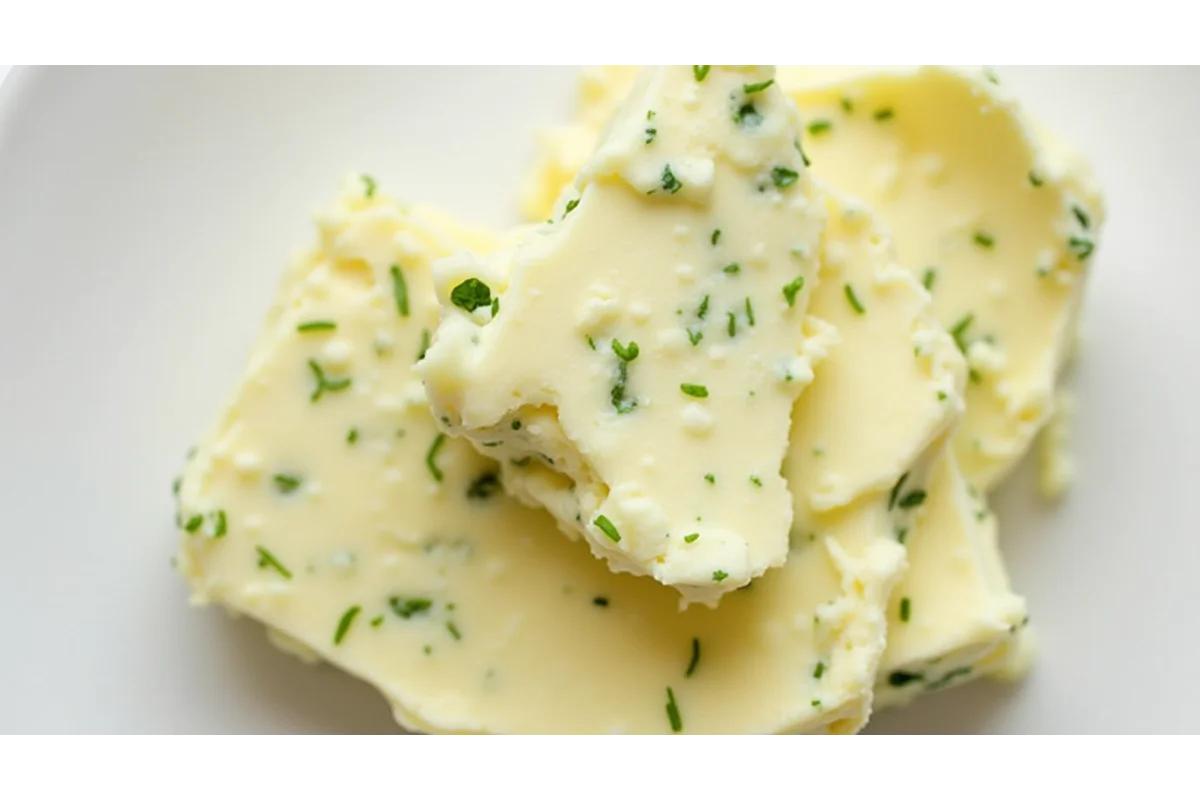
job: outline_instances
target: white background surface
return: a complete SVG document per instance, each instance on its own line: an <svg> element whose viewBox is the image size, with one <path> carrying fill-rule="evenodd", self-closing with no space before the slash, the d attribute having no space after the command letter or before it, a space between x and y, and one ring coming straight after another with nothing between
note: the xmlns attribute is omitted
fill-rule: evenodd
<svg viewBox="0 0 1200 800"><path fill-rule="evenodd" d="M309 668L269 647L258 625L187 607L184 583L167 566L175 544L169 488L182 457L238 375L285 260L310 237L309 212L332 196L342 172L368 170L394 193L439 203L479 222L502 224L514 218L513 189L533 156L532 125L569 114L573 74L554 70L19 70L0 90L0 625L0 731L364 732L394 730L384 704L371 689L326 667ZM1108 197L1110 218L1089 285L1085 348L1075 379L1081 402L1074 446L1080 468L1077 490L1057 509L1036 499L1026 470L1002 490L997 507L1015 586L1028 595L1042 647L1034 673L1016 688L979 682L880 716L870 730L889 732L1200 732L1200 629L1199 418L1195 399L1200 367L1196 215L1200 177L1200 72L1192 70L997 69L1002 79L1094 161Z"/></svg>

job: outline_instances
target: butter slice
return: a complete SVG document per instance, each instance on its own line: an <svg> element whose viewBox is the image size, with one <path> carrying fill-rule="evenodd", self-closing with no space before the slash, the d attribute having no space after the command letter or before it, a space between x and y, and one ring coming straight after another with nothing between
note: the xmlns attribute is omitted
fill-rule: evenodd
<svg viewBox="0 0 1200 800"><path fill-rule="evenodd" d="M648 68L639 78L547 225L510 252L483 264L468 257L448 260L434 270L445 312L428 355L419 368L444 431L469 438L483 454L503 460L508 490L550 511L569 536L579 535L617 571L649 576L680 591L684 601L710 604L785 561L792 518L791 497L780 474L792 407L830 341L804 314L814 279L823 208L807 178L797 143L799 123L793 106L773 83L773 67ZM468 287L485 292L489 302L463 300Z"/></svg>
<svg viewBox="0 0 1200 800"><path fill-rule="evenodd" d="M903 548L881 532L890 523L880 498L829 512L824 536L801 545L787 563L709 609L699 605L680 612L677 592L644 577L617 574L558 532L552 519L509 498L496 482L498 466L459 440L442 438L412 367L439 316L428 265L459 248L459 235L481 248L496 247L492 236L467 231L424 209L400 207L380 190L368 199L354 180L341 198L318 217L320 243L289 270L241 381L186 467L179 495L180 567L198 604L216 603L261 621L294 653L320 658L376 686L392 705L398 722L409 730L448 733L669 733L668 688L683 733L854 733L870 710L873 680L884 645L884 600L904 567ZM336 387L312 399L317 387L310 359ZM335 329L297 330L311 322L334 322Z"/></svg>

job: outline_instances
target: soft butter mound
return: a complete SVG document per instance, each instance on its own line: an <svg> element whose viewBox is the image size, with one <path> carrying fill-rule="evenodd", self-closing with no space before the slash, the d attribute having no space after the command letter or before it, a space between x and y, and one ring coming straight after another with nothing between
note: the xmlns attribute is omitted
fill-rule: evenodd
<svg viewBox="0 0 1200 800"><path fill-rule="evenodd" d="M318 243L289 269L242 378L187 464L179 489L180 567L198 604L214 603L263 622L291 652L326 661L380 689L409 730L454 733L739 733L853 733L865 723L884 641L886 597L904 569L904 550L892 537L885 491L824 513L812 538L799 537L784 566L725 598L718 609L678 609L678 592L646 578L615 574L583 547L559 534L551 517L506 497L496 463L439 431L413 369L439 319L429 264L464 247L486 252L497 238L459 225L444 214L398 204L372 183L353 178L338 201L317 217Z"/></svg>

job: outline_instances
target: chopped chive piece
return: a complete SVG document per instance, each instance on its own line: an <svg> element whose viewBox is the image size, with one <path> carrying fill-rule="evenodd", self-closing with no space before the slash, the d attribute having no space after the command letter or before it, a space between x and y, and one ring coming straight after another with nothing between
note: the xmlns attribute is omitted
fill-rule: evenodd
<svg viewBox="0 0 1200 800"><path fill-rule="evenodd" d="M815 666L813 673L813 677L816 679L820 679L823 675L826 669L826 666L823 661L818 661Z"/></svg>
<svg viewBox="0 0 1200 800"><path fill-rule="evenodd" d="M685 677L690 678L694 673L698 665L700 658L700 643L698 638L692 637L691 658L685 673Z"/></svg>
<svg viewBox="0 0 1200 800"><path fill-rule="evenodd" d="M950 333L956 345L961 352L965 354L967 351L967 343L965 337L966 333L973 321L974 317L973 313L968 313L959 319L951 329Z"/></svg>
<svg viewBox="0 0 1200 800"><path fill-rule="evenodd" d="M499 473L494 471L489 471L481 475L472 481L467 490L466 495L468 499L488 499L497 493L501 488L501 484Z"/></svg>
<svg viewBox="0 0 1200 800"><path fill-rule="evenodd" d="M694 533L683 536L686 543L691 543L695 541L699 538L700 534L698 533Z"/></svg>
<svg viewBox="0 0 1200 800"><path fill-rule="evenodd" d="M522 427L522 422L518 419L514 419L511 423L511 429L518 432Z"/></svg>
<svg viewBox="0 0 1200 800"><path fill-rule="evenodd" d="M371 199L374 195L377 187L377 182L372 176L365 174L361 174L360 178L364 186L364 196Z"/></svg>
<svg viewBox="0 0 1200 800"><path fill-rule="evenodd" d="M290 494L296 491L302 484L302 479L298 476L280 473L273 476L273 480L278 491L283 494Z"/></svg>
<svg viewBox="0 0 1200 800"><path fill-rule="evenodd" d="M774 79L767 79L769 80L748 84L743 84L743 92L746 94L754 94L765 90L774 84Z"/></svg>
<svg viewBox="0 0 1200 800"><path fill-rule="evenodd" d="M215 511L211 515L213 526L213 538L221 538L225 536L227 532L227 516L225 511L220 509Z"/></svg>
<svg viewBox="0 0 1200 800"><path fill-rule="evenodd" d="M877 109L873 114L873 118L879 122L884 122L892 119L895 114L894 109L890 108Z"/></svg>
<svg viewBox="0 0 1200 800"><path fill-rule="evenodd" d="M848 303L856 313L861 315L866 313L866 309L859 300L851 284L847 283L844 286L844 293Z"/></svg>
<svg viewBox="0 0 1200 800"><path fill-rule="evenodd" d="M703 82L707 76L711 68L711 65L706 65L704 66L693 66L693 71L694 77L697 82Z"/></svg>
<svg viewBox="0 0 1200 800"><path fill-rule="evenodd" d="M977 231L973 238L975 243L979 246L985 249L992 249L995 244L995 240L993 236L983 231Z"/></svg>
<svg viewBox="0 0 1200 800"><path fill-rule="evenodd" d="M1090 228L1090 218L1086 211L1079 206L1075 205L1071 207L1074 215L1079 222L1082 228L1086 230Z"/></svg>
<svg viewBox="0 0 1200 800"><path fill-rule="evenodd" d="M497 316L500 308L500 302L499 297L493 297L490 308L493 319Z"/></svg>
<svg viewBox="0 0 1200 800"><path fill-rule="evenodd" d="M804 283L804 277L800 276L783 287L782 292L789 308L794 306L797 295L803 289Z"/></svg>
<svg viewBox="0 0 1200 800"><path fill-rule="evenodd" d="M810 702L812 707L816 708L821 706L821 699L813 698Z"/></svg>
<svg viewBox="0 0 1200 800"><path fill-rule="evenodd" d="M646 127L644 133L645 136L644 141L647 144L651 143L655 138L657 134L657 129L652 127Z"/></svg>
<svg viewBox="0 0 1200 800"><path fill-rule="evenodd" d="M740 271L740 266L737 262L726 265L723 269L723 272L728 275L737 275Z"/></svg>
<svg viewBox="0 0 1200 800"><path fill-rule="evenodd" d="M653 120L657 113L653 110L647 110L646 117L646 121Z"/></svg>
<svg viewBox="0 0 1200 800"><path fill-rule="evenodd" d="M335 646L340 645L355 619L362 609L360 605L355 605L346 610L340 619L333 637L333 642Z"/></svg>
<svg viewBox="0 0 1200 800"><path fill-rule="evenodd" d="M687 330L688 337L691 344L695 347L703 338L703 332L697 329L689 328Z"/></svg>
<svg viewBox="0 0 1200 800"><path fill-rule="evenodd" d="M1090 239L1079 237L1071 237L1068 241L1068 247L1077 257L1081 261L1087 260L1093 252L1094 244Z"/></svg>
<svg viewBox="0 0 1200 800"><path fill-rule="evenodd" d="M418 614L422 614L430 610L433 604L429 598L418 597L416 598L403 598L395 596L388 598L388 603L394 613L395 613L403 619L409 619Z"/></svg>
<svg viewBox="0 0 1200 800"><path fill-rule="evenodd" d="M589 335L585 337L588 345L590 349L594 351L597 349L593 337Z"/></svg>
<svg viewBox="0 0 1200 800"><path fill-rule="evenodd" d="M800 139L796 138L794 141L794 147L801 156L804 167L811 167L811 162L804 151Z"/></svg>
<svg viewBox="0 0 1200 800"><path fill-rule="evenodd" d="M442 471L438 466L436 462L437 455L444 444L447 438L444 433L439 432L434 438L426 454L425 461L428 470L435 481L440 483L443 479L444 475Z"/></svg>
<svg viewBox="0 0 1200 800"><path fill-rule="evenodd" d="M381 626L384 622L384 618L382 615L378 615L370 620L369 625L376 628Z"/></svg>
<svg viewBox="0 0 1200 800"><path fill-rule="evenodd" d="M666 712L671 729L673 733L678 733L682 731L683 727L682 719L680 714L672 688L668 686L666 690L667 696Z"/></svg>
<svg viewBox="0 0 1200 800"><path fill-rule="evenodd" d="M899 688L913 682L923 680L923 675L919 673L914 673L903 671L895 671L889 674L888 679L889 685L895 688Z"/></svg>
<svg viewBox="0 0 1200 800"><path fill-rule="evenodd" d="M810 135L815 136L825 133L831 130L832 126L832 122L830 120L822 119L820 120L816 120L808 124L806 129Z"/></svg>
<svg viewBox="0 0 1200 800"><path fill-rule="evenodd" d="M994 70L989 67L983 67L983 73L986 80L995 85L999 85L1000 82L998 77Z"/></svg>
<svg viewBox="0 0 1200 800"><path fill-rule="evenodd" d="M755 316L751 300L748 296L745 300L745 308L748 324L750 327L754 327L756 323Z"/></svg>
<svg viewBox="0 0 1200 800"><path fill-rule="evenodd" d="M1044 183L1044 179L1035 172L1031 170L1028 174L1028 178L1031 185L1035 187L1041 187Z"/></svg>
<svg viewBox="0 0 1200 800"><path fill-rule="evenodd" d="M971 674L973 668L969 666L963 666L949 671L939 678L929 683L926 688L926 691L936 691L943 688L956 679Z"/></svg>
<svg viewBox="0 0 1200 800"><path fill-rule="evenodd" d="M184 526L185 530L189 533L195 533L202 526L204 519L202 514L193 514L186 522Z"/></svg>
<svg viewBox="0 0 1200 800"><path fill-rule="evenodd" d="M755 486L761 488L763 485L762 481L760 477L756 475L752 475L750 478L750 483Z"/></svg>
<svg viewBox="0 0 1200 800"><path fill-rule="evenodd" d="M640 353L640 349L636 341L631 341L626 345L623 346L617 339L612 339L612 350L622 362L630 362L636 359Z"/></svg>
<svg viewBox="0 0 1200 800"><path fill-rule="evenodd" d="M297 331L302 333L320 331L336 330L337 325L334 321L319 320L297 324Z"/></svg>
<svg viewBox="0 0 1200 800"><path fill-rule="evenodd" d="M468 312L472 312L478 308L491 305L492 301L490 286L475 278L469 278L453 288L450 298L454 305Z"/></svg>
<svg viewBox="0 0 1200 800"><path fill-rule="evenodd" d="M452 621L446 621L445 626L450 635L457 641L461 641L462 635L456 624Z"/></svg>
<svg viewBox="0 0 1200 800"><path fill-rule="evenodd" d="M610 603L609 598L601 596L597 596L593 598L593 605L600 607L608 607Z"/></svg>
<svg viewBox="0 0 1200 800"><path fill-rule="evenodd" d="M293 575L270 551L263 547L255 545L259 557L258 564L259 569L269 567L275 570L286 579L291 580Z"/></svg>
<svg viewBox="0 0 1200 800"><path fill-rule="evenodd" d="M854 109L853 101L848 97L843 96L839 103L843 111L847 114L851 114Z"/></svg>
<svg viewBox="0 0 1200 800"><path fill-rule="evenodd" d="M712 245L715 246L717 245L720 239L721 235L721 229L713 229L710 239Z"/></svg>
<svg viewBox="0 0 1200 800"><path fill-rule="evenodd" d="M899 611L899 619L903 622L908 622L911 617L911 601L909 597L903 597L900 602Z"/></svg>
<svg viewBox="0 0 1200 800"><path fill-rule="evenodd" d="M664 168L661 178L662 187L668 194L675 194L682 188L682 184L674 175L668 163Z"/></svg>
<svg viewBox="0 0 1200 800"><path fill-rule="evenodd" d="M571 200L567 202L562 218L565 219L579 204L580 200L577 198Z"/></svg>
<svg viewBox="0 0 1200 800"><path fill-rule="evenodd" d="M715 485L716 480L714 473L706 473L703 479L711 485Z"/></svg>
<svg viewBox="0 0 1200 800"><path fill-rule="evenodd" d="M788 187L795 183L799 177L799 173L789 168L782 166L774 166L771 172L772 181L777 188L783 189Z"/></svg>
<svg viewBox="0 0 1200 800"><path fill-rule="evenodd" d="M317 383L316 387L310 396L311 402L316 403L325 392L337 392L349 388L351 384L351 379L345 378L331 380L327 378L322 368L315 360L309 359L307 363Z"/></svg>
<svg viewBox="0 0 1200 800"><path fill-rule="evenodd" d="M390 273L392 281L394 298L398 313L402 317L408 317L410 313L409 297L407 283L403 273L398 264L393 264L390 268Z"/></svg>
<svg viewBox="0 0 1200 800"><path fill-rule="evenodd" d="M895 506L902 488L909 476L909 472L905 472L900 477L897 482L893 487L889 495L888 510L892 510Z"/></svg>
<svg viewBox="0 0 1200 800"><path fill-rule="evenodd" d="M728 573L722 570L717 570L712 573L712 579L716 582L721 582L728 577Z"/></svg>
<svg viewBox="0 0 1200 800"><path fill-rule="evenodd" d="M178 497L182 484L182 477L176 477L172 483L172 494Z"/></svg>
<svg viewBox="0 0 1200 800"><path fill-rule="evenodd" d="M925 501L927 494L924 490L917 489L909 493L899 500L898 505L901 509L910 509L919 506Z"/></svg>
<svg viewBox="0 0 1200 800"><path fill-rule="evenodd" d="M939 401L943 401L947 399L948 395L944 390L939 390L937 393L937 398Z"/></svg>
<svg viewBox="0 0 1200 800"><path fill-rule="evenodd" d="M346 439L347 444L353 444L357 442L359 436L359 432L357 428L352 428L347 432Z"/></svg>
<svg viewBox="0 0 1200 800"><path fill-rule="evenodd" d="M596 517L593 524L602 531L608 538L614 542L621 542L621 535L615 526L605 515L601 514Z"/></svg>
<svg viewBox="0 0 1200 800"><path fill-rule="evenodd" d="M417 356L416 361L421 361L425 356L431 344L431 335L429 329L422 329L421 334L420 344Z"/></svg>
<svg viewBox="0 0 1200 800"><path fill-rule="evenodd" d="M705 386L697 384L684 383L680 385L681 391L686 395L697 398L707 398L709 394L708 390Z"/></svg>
<svg viewBox="0 0 1200 800"><path fill-rule="evenodd" d="M734 117L734 121L741 127L746 128L756 128L762 123L762 116L752 103L747 103L740 107Z"/></svg>
<svg viewBox="0 0 1200 800"><path fill-rule="evenodd" d="M910 530L906 527L900 528L896 531L897 540L899 544L904 545L906 541L909 531Z"/></svg>
<svg viewBox="0 0 1200 800"><path fill-rule="evenodd" d="M727 330L728 334L731 338L736 336L737 332L737 326L736 317L733 312L727 312Z"/></svg>
<svg viewBox="0 0 1200 800"><path fill-rule="evenodd" d="M937 276L937 272L935 268L930 267L924 271L922 279L922 284L927 291L932 292Z"/></svg>
<svg viewBox="0 0 1200 800"><path fill-rule="evenodd" d="M708 312L710 299L709 295L705 295L702 300L697 312L697 317L701 320L705 319Z"/></svg>

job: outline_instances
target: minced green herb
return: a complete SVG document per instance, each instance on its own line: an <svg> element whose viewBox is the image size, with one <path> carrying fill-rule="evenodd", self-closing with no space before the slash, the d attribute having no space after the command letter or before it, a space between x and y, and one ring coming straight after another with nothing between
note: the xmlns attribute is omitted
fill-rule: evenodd
<svg viewBox="0 0 1200 800"><path fill-rule="evenodd" d="M697 82L703 82L709 73L712 65L707 65L703 66L693 66L693 71L694 77Z"/></svg>
<svg viewBox="0 0 1200 800"><path fill-rule="evenodd" d="M371 199L374 195L377 188L377 182L372 176L365 174L361 174L360 178L364 186L364 196Z"/></svg>
<svg viewBox="0 0 1200 800"><path fill-rule="evenodd" d="M501 484L499 473L495 471L490 471L482 474L472 481L467 490L466 495L468 499L487 499L495 495L501 488Z"/></svg>
<svg viewBox="0 0 1200 800"><path fill-rule="evenodd" d="M825 119L811 121L807 126L808 133L813 136L817 136L830 131L832 127L832 121Z"/></svg>
<svg viewBox="0 0 1200 800"><path fill-rule="evenodd" d="M1090 229L1090 217L1081 206L1074 205L1072 208L1073 213L1083 229Z"/></svg>
<svg viewBox="0 0 1200 800"><path fill-rule="evenodd" d="M847 283L844 286L844 293L848 303L856 313L861 315L866 313L866 309L858 298L854 289L851 284Z"/></svg>
<svg viewBox="0 0 1200 800"><path fill-rule="evenodd" d="M922 279L922 284L927 291L932 292L937 276L937 272L935 268L930 267L924 271Z"/></svg>
<svg viewBox="0 0 1200 800"><path fill-rule="evenodd" d="M737 275L740 271L740 265L737 263L730 263L723 268L723 272L728 275Z"/></svg>
<svg viewBox="0 0 1200 800"><path fill-rule="evenodd" d="M1028 179L1032 186L1037 187L1041 187L1044 183L1044 179L1033 171L1031 170L1028 174Z"/></svg>
<svg viewBox="0 0 1200 800"><path fill-rule="evenodd" d="M562 218L565 219L579 204L580 200L577 198L571 200L567 202Z"/></svg>
<svg viewBox="0 0 1200 800"><path fill-rule="evenodd" d="M774 79L769 79L765 81L748 84L743 84L743 92L746 94L754 94L765 90L774 84Z"/></svg>
<svg viewBox="0 0 1200 800"><path fill-rule="evenodd" d="M895 688L899 688L907 685L910 683L923 680L923 675L919 673L915 673L897 670L889 674L888 679L889 685Z"/></svg>
<svg viewBox="0 0 1200 800"><path fill-rule="evenodd" d="M967 351L968 344L965 338L967 330L969 329L973 322L974 317L973 313L967 313L957 321L951 329L950 333L958 349L965 355Z"/></svg>
<svg viewBox="0 0 1200 800"><path fill-rule="evenodd" d="M782 292L789 308L794 306L797 295L803 289L804 283L804 277L800 276L784 286Z"/></svg>
<svg viewBox="0 0 1200 800"><path fill-rule="evenodd" d="M710 239L712 245L715 246L717 245L720 239L721 235L721 229L713 229Z"/></svg>
<svg viewBox="0 0 1200 800"><path fill-rule="evenodd" d="M973 241L979 246L985 249L992 249L995 244L995 240L993 236L983 231L978 231L974 234Z"/></svg>
<svg viewBox="0 0 1200 800"><path fill-rule="evenodd" d="M346 610L340 619L333 637L333 642L335 646L340 645L357 616L362 611L361 606L355 605Z"/></svg>
<svg viewBox="0 0 1200 800"><path fill-rule="evenodd" d="M717 570L712 573L712 577L713 581L717 582L721 582L728 577L728 573L722 570Z"/></svg>
<svg viewBox="0 0 1200 800"><path fill-rule="evenodd" d="M899 497L899 494L904 484L907 480L909 476L909 472L904 472L900 477L897 482L893 487L889 495L888 508L889 511L894 508Z"/></svg>
<svg viewBox="0 0 1200 800"><path fill-rule="evenodd" d="M462 635L454 621L446 621L445 626L450 635L457 641L461 641Z"/></svg>
<svg viewBox="0 0 1200 800"><path fill-rule="evenodd" d="M285 567L270 551L263 547L256 545L256 550L259 557L257 562L260 569L269 567L275 570L286 579L290 580L293 576L292 572Z"/></svg>
<svg viewBox="0 0 1200 800"><path fill-rule="evenodd" d="M877 109L873 114L873 118L879 122L884 122L893 119L895 115L894 109L890 108Z"/></svg>
<svg viewBox="0 0 1200 800"><path fill-rule="evenodd" d="M212 534L213 538L221 538L226 535L228 527L226 511L219 509L210 513L210 517L212 521Z"/></svg>
<svg viewBox="0 0 1200 800"><path fill-rule="evenodd" d="M437 455L444 444L447 438L444 433L439 432L434 438L426 454L425 461L428 470L435 481L440 483L443 479L444 475L442 471L438 466L436 462Z"/></svg>
<svg viewBox="0 0 1200 800"><path fill-rule="evenodd" d="M692 640L691 653L691 658L689 663L685 672L685 677L690 678L694 673L700 660L700 644L699 639L694 637Z"/></svg>
<svg viewBox="0 0 1200 800"><path fill-rule="evenodd" d="M402 317L408 317L410 313L409 293L406 280L402 271L398 264L393 264L390 268L390 274L392 279L394 299L398 313Z"/></svg>
<svg viewBox="0 0 1200 800"><path fill-rule="evenodd" d="M706 473L704 477L705 481L714 486L716 481L714 473Z"/></svg>
<svg viewBox="0 0 1200 800"><path fill-rule="evenodd" d="M608 607L610 603L609 599L605 597L601 596L597 596L593 598L593 605L600 607Z"/></svg>
<svg viewBox="0 0 1200 800"><path fill-rule="evenodd" d="M756 319L750 297L746 297L744 305L749 327L754 327L756 323Z"/></svg>
<svg viewBox="0 0 1200 800"><path fill-rule="evenodd" d="M695 541L699 538L700 534L698 533L694 533L683 536L686 543L691 543Z"/></svg>
<svg viewBox="0 0 1200 800"><path fill-rule="evenodd" d="M899 500L898 505L901 509L910 509L920 506L925 500L927 495L926 491L918 489L909 493Z"/></svg>
<svg viewBox="0 0 1200 800"><path fill-rule="evenodd" d="M185 522L184 529L189 533L194 533L199 530L203 524L204 518L202 514L194 514Z"/></svg>
<svg viewBox="0 0 1200 800"><path fill-rule="evenodd" d="M621 536L616 527L605 515L601 514L596 517L594 521L595 526L601 530L608 538L614 542L621 542Z"/></svg>
<svg viewBox="0 0 1200 800"><path fill-rule="evenodd" d="M472 312L478 308L491 305L492 301L490 286L475 278L468 278L453 288L450 297L452 304L468 312Z"/></svg>
<svg viewBox="0 0 1200 800"><path fill-rule="evenodd" d="M420 343L416 361L421 361L425 356L431 344L431 335L429 329L422 329Z"/></svg>
<svg viewBox="0 0 1200 800"><path fill-rule="evenodd" d="M337 326L336 322L324 320L317 320L298 324L297 331L303 333L336 330Z"/></svg>
<svg viewBox="0 0 1200 800"><path fill-rule="evenodd" d="M911 617L911 599L908 597L903 597L900 602L899 609L899 619L903 622L908 623Z"/></svg>
<svg viewBox="0 0 1200 800"><path fill-rule="evenodd" d="M926 688L926 691L936 691L946 686L950 683L958 678L970 675L972 671L972 667L968 666L963 666L949 671L939 678L929 683Z"/></svg>
<svg viewBox="0 0 1200 800"><path fill-rule="evenodd" d="M273 480L278 491L283 494L290 494L294 492L301 486L303 481L300 477L294 475L281 473L273 476Z"/></svg>
<svg viewBox="0 0 1200 800"><path fill-rule="evenodd" d="M682 719L676 701L672 688L668 686L666 690L667 696L666 712L671 729L673 733L678 733L682 731L683 727Z"/></svg>
<svg viewBox="0 0 1200 800"><path fill-rule="evenodd" d="M735 314L732 312L727 312L727 330L728 334L731 338L736 336L737 332L737 323Z"/></svg>
<svg viewBox="0 0 1200 800"><path fill-rule="evenodd" d="M1094 244L1090 239L1082 237L1070 237L1068 241L1068 247L1076 256L1080 261L1084 261L1088 259L1094 250Z"/></svg>
<svg viewBox="0 0 1200 800"><path fill-rule="evenodd" d="M683 185L674 175L669 164L666 164L661 177L662 188L669 194L675 194L681 189Z"/></svg>
<svg viewBox="0 0 1200 800"><path fill-rule="evenodd" d="M351 428L347 433L346 437L346 441L348 444L352 444L356 443L359 437L359 432L357 428Z"/></svg>
<svg viewBox="0 0 1200 800"><path fill-rule="evenodd" d="M405 598L394 596L388 598L388 603L394 613L395 613L403 619L411 619L413 616L426 613L431 609L433 604L431 599L422 597L410 598Z"/></svg>
<svg viewBox="0 0 1200 800"><path fill-rule="evenodd" d="M783 166L776 166L772 168L771 177L774 184L777 188L784 189L794 184L799 179L799 172Z"/></svg>
<svg viewBox="0 0 1200 800"><path fill-rule="evenodd" d="M826 664L822 661L818 661L814 667L813 676L816 679L820 679L823 675L826 669Z"/></svg>
<svg viewBox="0 0 1200 800"><path fill-rule="evenodd" d="M734 121L742 128L756 128L762 123L762 116L752 103L746 103L739 108L734 117Z"/></svg>
<svg viewBox="0 0 1200 800"><path fill-rule="evenodd" d="M352 382L350 378L330 379L326 376L323 369L315 360L309 359L307 363L316 381L316 387L310 395L310 401L315 403L327 392L338 392L349 388Z"/></svg>
<svg viewBox="0 0 1200 800"><path fill-rule="evenodd" d="M683 383L680 387L682 392L686 395L697 398L707 398L709 394L708 390L705 386L697 384Z"/></svg>

